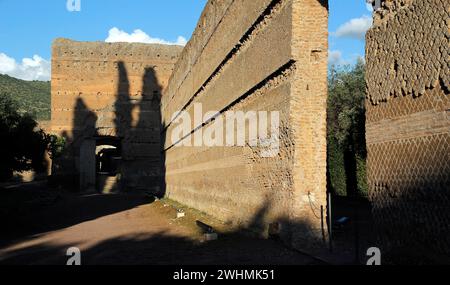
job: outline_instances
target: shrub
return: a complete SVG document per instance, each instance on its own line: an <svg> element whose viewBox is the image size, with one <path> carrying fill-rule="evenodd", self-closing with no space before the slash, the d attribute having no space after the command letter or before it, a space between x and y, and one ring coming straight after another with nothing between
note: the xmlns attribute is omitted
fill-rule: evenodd
<svg viewBox="0 0 450 285"><path fill-rule="evenodd" d="M20 172L32 170L39 172L45 170L44 157L49 145L49 136L42 130L37 128L38 124L32 116L26 113L20 113L18 110L18 104L7 94L0 94L0 137L2 141L2 146L0 149L0 180L6 180L12 177L15 171Z"/></svg>

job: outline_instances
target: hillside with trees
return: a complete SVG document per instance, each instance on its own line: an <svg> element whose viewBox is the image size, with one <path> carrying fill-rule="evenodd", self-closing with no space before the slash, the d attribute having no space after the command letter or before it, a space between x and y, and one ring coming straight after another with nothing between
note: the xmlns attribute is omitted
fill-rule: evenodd
<svg viewBox="0 0 450 285"><path fill-rule="evenodd" d="M18 112L31 114L33 116L39 121L43 121L50 120L50 112L51 104L50 81L26 81L14 78L7 75L0 75L0 94L8 94L18 105Z"/></svg>

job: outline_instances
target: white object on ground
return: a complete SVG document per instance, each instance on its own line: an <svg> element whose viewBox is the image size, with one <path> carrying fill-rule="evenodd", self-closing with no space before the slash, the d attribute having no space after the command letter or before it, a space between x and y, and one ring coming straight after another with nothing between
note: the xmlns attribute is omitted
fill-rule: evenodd
<svg viewBox="0 0 450 285"><path fill-rule="evenodd" d="M205 240L208 241L213 241L218 239L218 234L216 233L206 233L205 236Z"/></svg>

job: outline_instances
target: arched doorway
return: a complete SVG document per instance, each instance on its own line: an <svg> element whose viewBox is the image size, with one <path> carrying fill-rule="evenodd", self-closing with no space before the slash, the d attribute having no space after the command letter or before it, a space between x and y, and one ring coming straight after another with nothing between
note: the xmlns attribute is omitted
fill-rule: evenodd
<svg viewBox="0 0 450 285"><path fill-rule="evenodd" d="M111 193L119 191L120 172L120 167L122 158L121 143L120 139L116 137L107 137L96 137L95 141L96 141L95 157L96 165L96 190L100 193L105 193L103 194Z"/></svg>

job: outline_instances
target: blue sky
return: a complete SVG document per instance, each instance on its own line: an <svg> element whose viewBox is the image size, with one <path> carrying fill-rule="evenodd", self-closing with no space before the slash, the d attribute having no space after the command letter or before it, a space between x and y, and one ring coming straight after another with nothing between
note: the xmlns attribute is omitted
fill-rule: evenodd
<svg viewBox="0 0 450 285"><path fill-rule="evenodd" d="M358 57L364 57L365 53L365 33L372 24L372 10L369 4L368 6L365 0L329 0L330 9L329 22L329 46L330 54L329 58L330 64L335 64L342 65L355 63Z"/></svg>
<svg viewBox="0 0 450 285"><path fill-rule="evenodd" d="M78 12L68 12L67 7L67 0L0 0L0 73L9 75L28 80L36 79L43 80L50 78L50 66L51 42L58 37L63 37L85 41L127 41L156 42L184 44L190 37L207 0L80 0L82 10ZM330 62L338 64L354 63L358 56L364 56L364 41L361 37L365 30L371 14L366 7L365 0L330 0Z"/></svg>

